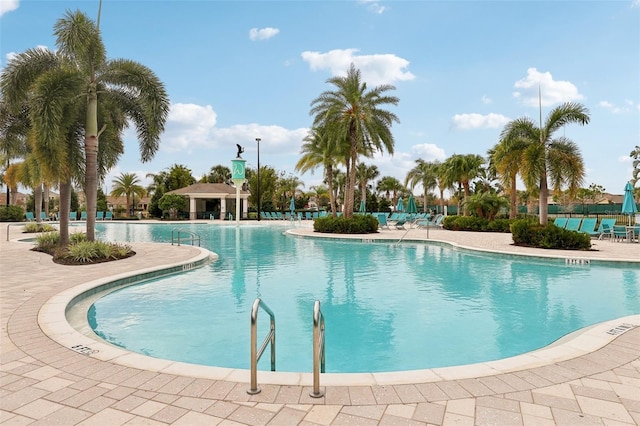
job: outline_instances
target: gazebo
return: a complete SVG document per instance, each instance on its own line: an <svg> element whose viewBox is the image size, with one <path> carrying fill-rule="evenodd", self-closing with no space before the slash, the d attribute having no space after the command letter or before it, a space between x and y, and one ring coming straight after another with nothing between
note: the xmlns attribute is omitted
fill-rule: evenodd
<svg viewBox="0 0 640 426"><path fill-rule="evenodd" d="M216 218L227 219L227 212L235 212L236 194L236 188L231 185L223 183L197 183L189 186L168 192L189 197L189 219L193 220L198 219L205 219ZM247 218L249 192L240 190L241 213L241 218Z"/></svg>

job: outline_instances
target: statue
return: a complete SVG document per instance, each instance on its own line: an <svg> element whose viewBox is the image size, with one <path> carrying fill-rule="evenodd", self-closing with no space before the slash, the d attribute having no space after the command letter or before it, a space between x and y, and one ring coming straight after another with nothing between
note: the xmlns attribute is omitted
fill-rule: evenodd
<svg viewBox="0 0 640 426"><path fill-rule="evenodd" d="M237 146L237 157L235 158L241 158L241 154L244 152L244 148L238 144L236 144Z"/></svg>

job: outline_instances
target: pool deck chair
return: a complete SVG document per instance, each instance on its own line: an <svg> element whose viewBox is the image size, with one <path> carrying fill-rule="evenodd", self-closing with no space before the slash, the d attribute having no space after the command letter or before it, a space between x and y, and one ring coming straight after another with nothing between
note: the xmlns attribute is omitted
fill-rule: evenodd
<svg viewBox="0 0 640 426"><path fill-rule="evenodd" d="M400 217L393 225L397 230L403 230L407 229L403 226L407 223L408 219L408 217L405 215L404 217Z"/></svg>
<svg viewBox="0 0 640 426"><path fill-rule="evenodd" d="M566 230L577 231L579 230L582 219L580 218L569 218L568 220L565 228Z"/></svg>
<svg viewBox="0 0 640 426"><path fill-rule="evenodd" d="M25 217L28 222L30 222L35 221L35 217L33 212L25 212Z"/></svg>
<svg viewBox="0 0 640 426"><path fill-rule="evenodd" d="M382 213L377 214L377 218L379 223L379 228L383 228L390 229L387 221L387 217L386 214Z"/></svg>
<svg viewBox="0 0 640 426"><path fill-rule="evenodd" d="M104 220L104 212L102 211L97 211L96 216L96 220Z"/></svg>
<svg viewBox="0 0 640 426"><path fill-rule="evenodd" d="M616 222L616 218L603 218L600 222L597 232L598 239L602 240L604 237L608 237L612 239L612 229Z"/></svg>
<svg viewBox="0 0 640 426"><path fill-rule="evenodd" d="M583 218L582 222L578 231L578 232L583 233L585 233L591 236L595 236L598 235L596 229L597 219L595 218Z"/></svg>
<svg viewBox="0 0 640 426"><path fill-rule="evenodd" d="M105 218L103 219L108 220L112 220L113 218L113 213L111 211L107 211L106 213L105 211Z"/></svg>
<svg viewBox="0 0 640 426"><path fill-rule="evenodd" d="M72 221L78 220L77 219L77 213L74 211L73 211L69 213L69 220Z"/></svg>
<svg viewBox="0 0 640 426"><path fill-rule="evenodd" d="M87 213L86 211L82 211L81 213L81 217L80 220L85 221L87 220Z"/></svg>
<svg viewBox="0 0 640 426"><path fill-rule="evenodd" d="M630 236L625 226L614 226L612 227L613 231L612 236L613 237L613 241L622 241L623 239L630 243L629 238Z"/></svg>
<svg viewBox="0 0 640 426"><path fill-rule="evenodd" d="M564 217L556 217L554 221L554 225L560 228L565 228L567 224L568 218Z"/></svg>
<svg viewBox="0 0 640 426"><path fill-rule="evenodd" d="M49 221L50 219L46 213L46 212L43 211L40 213L40 217L42 221Z"/></svg>

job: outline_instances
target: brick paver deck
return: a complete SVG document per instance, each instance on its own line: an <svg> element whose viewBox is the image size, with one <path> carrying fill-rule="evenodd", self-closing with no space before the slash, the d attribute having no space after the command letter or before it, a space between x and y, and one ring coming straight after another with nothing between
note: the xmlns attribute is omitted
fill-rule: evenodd
<svg viewBox="0 0 640 426"><path fill-rule="evenodd" d="M640 424L640 315L625 318L625 323L632 326L615 332L616 321L598 328L574 345L561 345L539 356L537 364L523 368L496 363L491 371L466 367L444 369L412 379L400 373L396 382L387 376L374 378L374 383L364 384L340 375L326 375L325 397L318 399L309 398L309 385L282 384L276 375L273 384L261 384L262 392L252 396L247 394L249 373L240 371L236 380L216 380L190 369L165 371L98 359L55 341L42 331L57 327L38 317L44 306L63 291L93 280L160 267L169 263L187 263L202 254L197 248L159 244L132 244L138 255L129 259L105 264L70 267L53 264L49 256L31 251L28 243L6 242L4 234L0 246L0 320L2 325L0 359L0 424L5 425L234 425L378 425L607 425ZM511 252L527 251L509 246L508 235L461 233L432 229L430 238L486 250ZM640 245L608 242L597 242L599 251L582 256L597 259L623 259L640 263ZM382 231L377 238L400 238L404 231ZM404 238L425 239L424 231L412 230ZM11 239L23 237L19 227L10 227ZM310 234L309 228L299 227L297 233ZM545 254L564 256L568 254L549 252ZM576 354L583 345L588 349ZM605 330L615 330L608 336Z"/></svg>

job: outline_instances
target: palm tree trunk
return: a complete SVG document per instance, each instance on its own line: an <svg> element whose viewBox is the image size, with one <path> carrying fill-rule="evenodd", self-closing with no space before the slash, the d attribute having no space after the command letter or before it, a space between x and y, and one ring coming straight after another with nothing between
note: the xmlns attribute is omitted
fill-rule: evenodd
<svg viewBox="0 0 640 426"><path fill-rule="evenodd" d="M423 213L427 213L427 194L426 190L425 190L423 198L423 202L424 204L423 209Z"/></svg>
<svg viewBox="0 0 640 426"><path fill-rule="evenodd" d="M469 181L464 180L466 181L462 181L462 185L464 189L464 199L468 199L470 195ZM463 215L465 216L469 216L469 213L467 204L464 204L463 211Z"/></svg>
<svg viewBox="0 0 640 426"><path fill-rule="evenodd" d="M539 212L540 224L546 225L548 221L548 189L547 176L545 171L540 178L539 208Z"/></svg>
<svg viewBox="0 0 640 426"><path fill-rule="evenodd" d="M36 217L36 222L39 223L43 220L41 219L42 205L42 183L40 183L34 186L34 213Z"/></svg>
<svg viewBox="0 0 640 426"><path fill-rule="evenodd" d="M327 179L327 183L329 188L330 202L332 214L333 218L337 216L336 205L336 194L333 187L333 169L331 165L328 165L326 169Z"/></svg>
<svg viewBox="0 0 640 426"><path fill-rule="evenodd" d="M515 174L511 177L510 196L510 213L509 218L512 219L516 218L517 214L517 197L516 180L516 176Z"/></svg>
<svg viewBox="0 0 640 426"><path fill-rule="evenodd" d="M47 182L44 182L43 187L43 193L44 205L45 213L46 213L48 217L50 213L49 203L50 195L50 188Z"/></svg>
<svg viewBox="0 0 640 426"><path fill-rule="evenodd" d="M60 203L59 207L60 223L60 243L61 247L67 247L69 243L69 219L71 199L71 181L70 179L66 182L60 182Z"/></svg>
<svg viewBox="0 0 640 426"><path fill-rule="evenodd" d="M97 96L94 84L89 90L87 110L85 134L85 156L86 160L85 179L85 195L87 212L86 231L87 241L95 241L95 222L97 207L97 167L98 145L97 101Z"/></svg>

